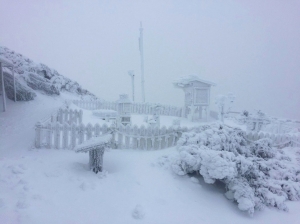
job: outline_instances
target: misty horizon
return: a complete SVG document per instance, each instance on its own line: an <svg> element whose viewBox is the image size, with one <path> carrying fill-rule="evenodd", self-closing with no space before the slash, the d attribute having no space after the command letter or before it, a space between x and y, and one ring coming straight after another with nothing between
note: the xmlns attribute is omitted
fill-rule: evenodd
<svg viewBox="0 0 300 224"><path fill-rule="evenodd" d="M260 109L269 115L300 120L300 100L299 96L300 78L300 38L299 15L300 3L296 1L283 2L279 1L253 1L249 2L229 1L215 1L211 2L197 1L182 2L178 1L151 2L135 1L118 2L98 1L83 2L79 1L31 1L23 2L0 0L0 27L2 28L0 44L28 57L36 62L44 63L61 74L78 82L85 88L104 100L117 100L120 94L126 93L131 97L131 79L128 75L129 70L135 70L135 91L136 101L141 101L141 81L139 43L139 33L140 21L143 22L144 35L145 101L179 106L183 105L183 91L173 87L173 81L183 76L194 75L217 84L211 91L212 110L216 110L213 101L218 94L226 94L230 92L236 95L236 101L232 110L236 111Z"/></svg>

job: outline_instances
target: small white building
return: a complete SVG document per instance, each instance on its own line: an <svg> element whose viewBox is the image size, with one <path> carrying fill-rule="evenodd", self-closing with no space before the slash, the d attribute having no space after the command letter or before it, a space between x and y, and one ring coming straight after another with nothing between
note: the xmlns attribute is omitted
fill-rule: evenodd
<svg viewBox="0 0 300 224"><path fill-rule="evenodd" d="M122 94L121 96L120 94L120 99L116 102L118 102L118 110L117 108L118 113L119 121L121 124L126 125L131 124L131 108L132 102L129 98L127 94Z"/></svg>
<svg viewBox="0 0 300 224"><path fill-rule="evenodd" d="M211 86L215 86L215 84L211 82L207 81L201 79L196 76L186 76L188 77L183 77L173 82L174 86L183 89L185 94L183 112L183 116L193 121L207 121L210 113L210 90Z"/></svg>

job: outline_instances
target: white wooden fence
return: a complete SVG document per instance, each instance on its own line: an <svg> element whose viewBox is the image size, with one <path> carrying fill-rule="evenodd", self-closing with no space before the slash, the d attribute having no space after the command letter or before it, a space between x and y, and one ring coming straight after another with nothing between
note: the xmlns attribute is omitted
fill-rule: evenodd
<svg viewBox="0 0 300 224"><path fill-rule="evenodd" d="M276 134L261 132L248 132L246 133L245 134L245 139L250 142L258 140L264 138L268 138L272 140L272 143L274 147L278 147L281 148L287 146L287 145L295 147L300 147L300 134Z"/></svg>
<svg viewBox="0 0 300 224"><path fill-rule="evenodd" d="M272 119L270 123L264 127L263 127L262 131L267 132L275 133L278 134L283 133L287 133L292 132L292 131L297 129L300 130L300 121L282 120L278 120Z"/></svg>
<svg viewBox="0 0 300 224"><path fill-rule="evenodd" d="M59 108L57 112L52 113L51 116L46 117L41 120L40 119L40 123L45 124L49 122L58 122L62 124L65 123L71 124L72 123L78 124L82 123L82 117L83 113L82 110L63 109Z"/></svg>
<svg viewBox="0 0 300 224"><path fill-rule="evenodd" d="M172 116L182 117L183 115L183 109L184 108L180 107L165 105L158 104L140 103L132 103L131 106L131 113L134 114L154 114L155 109L157 105L161 106L158 112L159 115ZM76 100L72 102L79 107L90 110L102 109L117 110L118 108L118 104L117 102L97 101L82 101Z"/></svg>
<svg viewBox="0 0 300 224"><path fill-rule="evenodd" d="M119 127L116 131L116 138L117 148L128 148L150 150L161 149L170 147L175 146L178 140L181 136L182 132L187 130L187 128L171 128L173 127L167 128L163 126L162 128L154 127L145 127L143 124L141 127L133 126L123 126Z"/></svg>
<svg viewBox="0 0 300 224"><path fill-rule="evenodd" d="M82 143L92 137L100 136L109 132L113 134L113 142L116 148L122 149L124 148L143 149L147 150L154 149L161 149L177 145L177 141L181 135L182 131L188 130L186 128L168 128L164 127L160 128L156 128L141 126L142 127L132 126L121 126L117 128L113 126L101 125L97 124L93 125L90 124L86 125L82 124L78 125L74 123L70 124L66 123L62 124L58 123L60 122L43 124L39 122L36 126L35 148L42 148L71 149L77 145Z"/></svg>
<svg viewBox="0 0 300 224"><path fill-rule="evenodd" d="M56 121L62 124L64 123L73 124L71 123L80 124L82 123L82 117L83 113L82 110L63 109L59 109L57 113L52 115L51 118L51 122L56 122Z"/></svg>
<svg viewBox="0 0 300 224"><path fill-rule="evenodd" d="M87 125L81 124L78 125L74 123L70 124L67 123L61 124L59 122L53 123L50 122L46 124L39 123L36 124L35 131L36 131L35 136L35 148L44 148L69 149L73 148L77 145L82 143L90 138L102 135L112 130L105 124L101 126L98 123L93 126L90 124Z"/></svg>

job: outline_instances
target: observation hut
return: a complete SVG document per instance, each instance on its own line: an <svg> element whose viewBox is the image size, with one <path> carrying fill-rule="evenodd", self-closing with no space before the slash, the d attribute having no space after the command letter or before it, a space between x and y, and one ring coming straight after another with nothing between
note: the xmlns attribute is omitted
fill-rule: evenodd
<svg viewBox="0 0 300 224"><path fill-rule="evenodd" d="M183 77L173 82L174 86L183 90L185 94L183 112L183 117L185 117L192 121L207 121L210 114L210 90L211 86L215 86L216 84L199 78L196 76L186 76L188 77Z"/></svg>

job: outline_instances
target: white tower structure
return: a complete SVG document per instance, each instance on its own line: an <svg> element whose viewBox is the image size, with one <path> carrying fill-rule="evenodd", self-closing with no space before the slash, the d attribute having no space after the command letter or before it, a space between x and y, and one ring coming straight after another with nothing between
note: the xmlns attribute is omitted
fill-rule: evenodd
<svg viewBox="0 0 300 224"><path fill-rule="evenodd" d="M143 49L143 33L142 22L140 22L140 31L139 46L141 61L141 81L142 97L142 101L145 102L145 98L144 81L144 66Z"/></svg>

